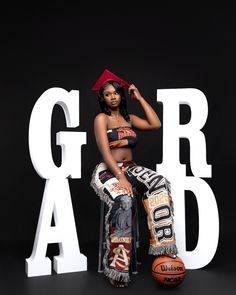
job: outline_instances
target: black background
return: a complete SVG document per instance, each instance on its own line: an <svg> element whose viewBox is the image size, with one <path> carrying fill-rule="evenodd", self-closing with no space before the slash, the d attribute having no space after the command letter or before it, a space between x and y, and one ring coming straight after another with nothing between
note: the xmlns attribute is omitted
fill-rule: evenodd
<svg viewBox="0 0 236 295"><path fill-rule="evenodd" d="M112 290L100 275L96 271L97 264L99 219L100 202L89 185L91 174L95 166L100 160L93 133L93 117L99 110L97 99L91 88L103 70L107 68L125 80L134 83L162 119L162 105L156 102L156 90L166 88L197 88L204 92L208 100L209 112L207 121L203 129L207 144L207 163L212 165L212 179L206 178L215 195L219 211L220 221L220 233L218 249L213 260L202 270L189 271L189 275L181 289L185 293L205 294L210 290L220 294L220 290L232 290L236 273L235 266L236 261L235 248L236 247L234 174L236 144L235 135L235 114L234 78L236 43L234 14L224 8L198 9L194 8L181 12L159 9L148 14L125 13L120 9L108 9L99 15L81 15L78 10L52 6L44 10L16 8L2 11L1 22L1 180L0 237L1 260L0 265L0 289L3 288L3 294L14 294L16 290L20 294L39 294L53 292L57 294L84 294L90 290L104 293ZM80 90L80 126L73 129L66 128L64 115L60 107L55 107L52 118L52 146L55 163L60 166L60 148L55 145L55 132L70 130L87 133L87 144L82 147L82 179L69 179L75 219L81 250L88 258L88 272L49 276L38 278L27 278L24 269L24 262L31 254L44 189L45 181L38 176L31 163L28 146L28 130L31 111L38 98L50 87L60 87L68 90ZM158 130L139 134L140 142L134 152L136 161L152 169L162 162L162 137L163 128ZM187 192L186 197L187 239L187 250L193 250L197 241L197 209L193 194ZM136 294L149 288L151 295L158 287L153 285L147 264L135 278L131 288ZM142 260L151 262L146 253L148 240L145 211L140 206L140 219L143 244ZM180 139L180 161L187 165L189 176L189 145L187 140ZM191 117L189 108L183 106L180 110L182 123L187 123ZM142 111L138 103L128 101L128 110L142 116ZM49 245L47 254L51 258L58 253L57 245Z"/></svg>

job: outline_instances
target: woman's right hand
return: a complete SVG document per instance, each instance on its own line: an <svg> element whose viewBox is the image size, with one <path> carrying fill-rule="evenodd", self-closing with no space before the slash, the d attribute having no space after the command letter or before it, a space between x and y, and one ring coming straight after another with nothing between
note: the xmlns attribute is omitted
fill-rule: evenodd
<svg viewBox="0 0 236 295"><path fill-rule="evenodd" d="M116 186L118 189L125 190L125 192L129 195L127 196L133 197L133 191L132 186L123 173L122 175L120 175L117 184L116 182Z"/></svg>

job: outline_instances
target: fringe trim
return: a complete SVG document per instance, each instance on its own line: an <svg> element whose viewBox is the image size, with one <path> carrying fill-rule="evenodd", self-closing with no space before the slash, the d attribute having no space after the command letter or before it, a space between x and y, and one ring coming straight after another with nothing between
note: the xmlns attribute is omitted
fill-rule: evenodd
<svg viewBox="0 0 236 295"><path fill-rule="evenodd" d="M108 206L109 208L107 214L106 214L104 222L105 222L105 236L106 246L106 250L104 254L103 260L104 272L105 274L105 269L107 270L109 269L108 264L108 257L110 250L110 246L109 229L109 225L110 227L108 220L112 207L112 206L110 203Z"/></svg>
<svg viewBox="0 0 236 295"><path fill-rule="evenodd" d="M150 245L148 254L156 256L172 254L177 255L178 253L177 246L175 244L171 244L169 245L163 245L156 247L155 247L151 245Z"/></svg>
<svg viewBox="0 0 236 295"><path fill-rule="evenodd" d="M90 185L94 190L96 194L101 198L99 199L103 201L108 205L115 203L113 202L115 201L111 200L109 196L103 192L103 190L98 188L97 184L96 183L96 178L97 168L99 164L97 164L92 174Z"/></svg>
<svg viewBox="0 0 236 295"><path fill-rule="evenodd" d="M174 216L174 204L171 194L171 184L165 177L166 184L166 188L169 194L170 200L170 209L173 216Z"/></svg>
<svg viewBox="0 0 236 295"><path fill-rule="evenodd" d="M105 221L104 219L105 227L105 234L106 248L103 259L103 264L104 268L103 271L104 275L115 280L123 282L130 282L130 278L129 273L125 272L121 272L117 270L110 268L109 267L108 262L108 258L110 250L110 248L109 226L110 226L108 221L112 207L112 205L114 202L108 195L104 193L102 189L98 187L97 182L96 184L97 171L99 164L97 164L92 174L90 185L94 190L96 194L100 197L100 199L106 203L108 207L108 210L105 216Z"/></svg>
<svg viewBox="0 0 236 295"><path fill-rule="evenodd" d="M104 268L104 275L114 280L122 282L130 282L130 278L129 273L120 272L114 269Z"/></svg>
<svg viewBox="0 0 236 295"><path fill-rule="evenodd" d="M114 269L109 268L108 263L108 257L110 250L110 245L109 228L110 224L109 226L108 218L109 218L112 207L111 203L109 203L108 206L109 208L107 213L105 217L105 234L106 246L106 250L103 259L104 270L103 271L104 275L115 280L123 282L130 282L130 278L129 273L120 272Z"/></svg>

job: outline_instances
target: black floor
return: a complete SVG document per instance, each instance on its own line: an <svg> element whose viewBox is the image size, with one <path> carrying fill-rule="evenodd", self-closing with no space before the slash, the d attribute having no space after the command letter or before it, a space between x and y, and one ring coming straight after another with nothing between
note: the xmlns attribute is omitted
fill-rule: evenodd
<svg viewBox="0 0 236 295"><path fill-rule="evenodd" d="M140 265L138 274L132 275L132 281L129 287L124 289L116 289L111 286L103 275L97 272L97 250L96 246L89 245L84 252L88 258L88 271L84 272L68 273L59 275L54 272L49 276L45 276L29 278L27 277L24 269L25 259L29 257L31 250L29 247L9 247L1 249L0 264L0 295L54 295L103 294L110 294L111 291L114 294L140 294L144 295L161 294L209 294L220 295L224 294L231 295L235 294L236 284L236 269L234 261L225 259L221 256L217 255L213 262L203 269L197 270L187 270L187 274L185 280L179 287L170 290L161 288L154 280L151 275L150 269L152 257L146 254L142 254L140 258L142 264Z"/></svg>

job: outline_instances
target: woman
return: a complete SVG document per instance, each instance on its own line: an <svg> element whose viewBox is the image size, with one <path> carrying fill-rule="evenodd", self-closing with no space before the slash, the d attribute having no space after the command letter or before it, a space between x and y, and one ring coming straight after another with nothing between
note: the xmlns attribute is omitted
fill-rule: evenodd
<svg viewBox="0 0 236 295"><path fill-rule="evenodd" d="M106 237L106 252L104 256L104 273L109 279L112 285L116 287L122 287L127 286L130 281L130 276L129 271L131 255L131 238L132 214L130 210L132 206L132 202L127 202L128 198L133 199L134 193L142 196L142 200L148 216L148 224L151 235L149 253L156 256L161 255L168 255L176 258L177 250L173 225L173 206L170 193L170 185L166 178L154 171L134 163L133 158L132 151L137 142L137 135L135 130L153 130L161 127L161 123L157 115L153 109L144 98L134 84L130 84L121 79L106 69L91 90L98 92L98 96L101 109L101 113L97 114L94 120L94 128L95 136L98 148L102 156L102 162L96 166L92 176L91 185L100 198L107 203L109 209L105 219ZM124 87L128 87L128 93L133 95L140 104L144 111L145 115L145 119L139 117L133 114L128 114L126 106L126 101ZM130 205L123 206L124 200Z"/></svg>

